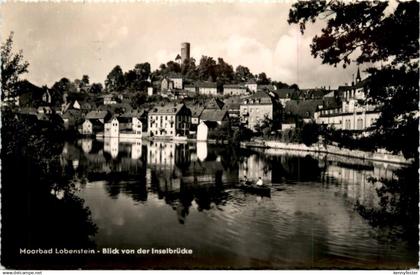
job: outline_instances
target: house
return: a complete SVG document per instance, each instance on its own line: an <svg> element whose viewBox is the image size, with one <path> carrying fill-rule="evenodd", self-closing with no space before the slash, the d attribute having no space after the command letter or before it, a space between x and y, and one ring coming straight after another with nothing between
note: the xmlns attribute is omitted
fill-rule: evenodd
<svg viewBox="0 0 420 275"><path fill-rule="evenodd" d="M301 95L300 93L301 98L306 99L321 99L327 94L330 92L324 88L316 88L312 89L301 89Z"/></svg>
<svg viewBox="0 0 420 275"><path fill-rule="evenodd" d="M323 102L322 98L319 100L291 100L286 103L283 114L283 119L286 120L291 117L294 118L298 119L302 119L304 122L308 123L314 120L314 115L316 111L319 106L322 106Z"/></svg>
<svg viewBox="0 0 420 275"><path fill-rule="evenodd" d="M190 132L196 132L198 126L200 121L200 117L203 111L204 111L204 107L200 105L193 105L188 107L191 111L191 121Z"/></svg>
<svg viewBox="0 0 420 275"><path fill-rule="evenodd" d="M166 77L162 79L161 84L161 92L165 92L169 90L173 90L174 88L174 82L170 79Z"/></svg>
<svg viewBox="0 0 420 275"><path fill-rule="evenodd" d="M265 92L260 91L246 98L242 99L240 106L240 123L251 130L255 131L255 126L259 125L265 118L273 119L273 114L277 112L277 106L273 101L272 97Z"/></svg>
<svg viewBox="0 0 420 275"><path fill-rule="evenodd" d="M197 93L197 89L195 85L193 84L185 84L184 86L184 90L185 90L192 93Z"/></svg>
<svg viewBox="0 0 420 275"><path fill-rule="evenodd" d="M220 110L208 109L204 109L200 117L200 121L204 121L204 122L208 121L210 122L214 122L218 125L229 123L229 118L228 111L226 110Z"/></svg>
<svg viewBox="0 0 420 275"><path fill-rule="evenodd" d="M142 137L143 128L143 124L141 120L144 113L145 112L139 111L134 111L132 112L127 112L123 114L118 117L119 125L120 135L124 135L128 137L130 137L124 134L132 134L136 135L137 139Z"/></svg>
<svg viewBox="0 0 420 275"><path fill-rule="evenodd" d="M257 81L256 83L255 79L251 79L249 80L245 83L245 87L252 93L256 93L258 88Z"/></svg>
<svg viewBox="0 0 420 275"><path fill-rule="evenodd" d="M281 104L283 108L285 107L287 102L291 100L297 93L297 91L293 89L285 88L281 88L283 89L278 89L270 92L270 94L278 100Z"/></svg>
<svg viewBox="0 0 420 275"><path fill-rule="evenodd" d="M197 128L197 135L196 140L199 141L207 141L208 137L209 127L208 127L206 122L202 121L201 121Z"/></svg>
<svg viewBox="0 0 420 275"><path fill-rule="evenodd" d="M148 115L148 132L150 137L165 137L172 138L176 136L184 136L188 135L191 123L191 110L184 105L186 104L168 104L163 106L157 106L150 111Z"/></svg>
<svg viewBox="0 0 420 275"><path fill-rule="evenodd" d="M174 82L173 83L173 88L176 89L183 89L183 79L182 77L174 76L173 77L169 77L170 81Z"/></svg>
<svg viewBox="0 0 420 275"><path fill-rule="evenodd" d="M231 97L224 100L225 105L222 107L228 111L230 122L232 127L239 126L240 108L241 100L242 102L241 98L237 97Z"/></svg>
<svg viewBox="0 0 420 275"><path fill-rule="evenodd" d="M331 105L324 104L318 108L315 114L315 120L317 124L327 125L336 129L364 131L372 127L380 116L379 106L369 104L365 103L366 95L369 88L369 79L360 80L360 75L358 72L357 82L352 84L351 86L340 86L337 95L341 100L341 104Z"/></svg>
<svg viewBox="0 0 420 275"><path fill-rule="evenodd" d="M119 137L119 122L117 117L115 116L111 116L104 124L104 137L112 138L115 137Z"/></svg>
<svg viewBox="0 0 420 275"><path fill-rule="evenodd" d="M199 82L198 84L197 82L198 93L202 95L218 96L217 83L215 82Z"/></svg>
<svg viewBox="0 0 420 275"><path fill-rule="evenodd" d="M115 99L113 94L107 94L103 96L103 104L106 105L110 105L115 104L118 102Z"/></svg>
<svg viewBox="0 0 420 275"><path fill-rule="evenodd" d="M92 111L86 114L85 119L88 120L98 120L102 123L104 124L106 120L107 120L111 117L111 113L107 111L100 111L94 110L96 111Z"/></svg>
<svg viewBox="0 0 420 275"><path fill-rule="evenodd" d="M242 96L247 94L247 90L246 86L238 84L236 85L225 84L224 86L223 84L223 95L236 96Z"/></svg>
<svg viewBox="0 0 420 275"><path fill-rule="evenodd" d="M65 129L70 129L68 128L76 126L78 125L84 121L83 115L80 110L76 110L70 109L72 110L67 110L66 112L62 113L61 117L63 121Z"/></svg>
<svg viewBox="0 0 420 275"><path fill-rule="evenodd" d="M92 119L90 120L86 119L83 123L81 133L84 135L92 135L104 130L104 126L103 122L102 122L97 119Z"/></svg>

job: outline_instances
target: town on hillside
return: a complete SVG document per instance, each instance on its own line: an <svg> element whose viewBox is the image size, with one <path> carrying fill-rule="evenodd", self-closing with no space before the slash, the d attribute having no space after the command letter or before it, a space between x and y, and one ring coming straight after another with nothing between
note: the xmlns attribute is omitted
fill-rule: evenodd
<svg viewBox="0 0 420 275"><path fill-rule="evenodd" d="M51 87L38 87L26 80L19 83L18 94L4 96L3 106L17 108L17 112L22 115L36 116L38 120L45 120L52 115L57 115L62 119L64 127L81 135L100 138L143 139L196 140L200 141L213 140L228 141L235 130L244 129L252 135L267 137L279 137L283 132L302 127L306 124L315 124L342 130L361 132L368 132L380 115L379 106L366 103L366 93L369 88L369 79L362 79L359 68L355 78L336 89L326 88L299 89L297 85L289 85L271 80L263 73L254 76L247 67L239 66L234 72L232 67L220 58L217 63L210 57L203 56L198 69L194 59L190 57L190 43L182 43L180 54L156 71L151 73L149 63L139 64L133 69L124 74L118 65L112 70L105 81L105 88L99 83L90 84L87 75L72 82L65 78L57 82ZM206 66L201 63L210 64Z"/></svg>

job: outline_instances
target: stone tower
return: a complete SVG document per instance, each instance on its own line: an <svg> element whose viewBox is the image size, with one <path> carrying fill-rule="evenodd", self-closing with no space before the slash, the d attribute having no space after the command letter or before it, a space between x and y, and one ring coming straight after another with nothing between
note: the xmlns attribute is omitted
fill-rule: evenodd
<svg viewBox="0 0 420 275"><path fill-rule="evenodd" d="M190 58L190 44L191 43L185 42L181 44L181 57L183 63L185 60Z"/></svg>

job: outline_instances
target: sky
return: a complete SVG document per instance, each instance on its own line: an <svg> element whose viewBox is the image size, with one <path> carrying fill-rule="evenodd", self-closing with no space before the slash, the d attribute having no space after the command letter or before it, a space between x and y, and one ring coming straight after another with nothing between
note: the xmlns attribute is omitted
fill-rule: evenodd
<svg viewBox="0 0 420 275"><path fill-rule="evenodd" d="M250 2L208 3L166 1L168 2L104 3L5 3L0 6L1 23L0 28L2 44L10 32L14 31L14 50L23 50L24 58L30 63L29 72L24 77L35 84L50 86L63 77L73 80L85 74L89 75L91 82L103 82L113 66L120 65L125 72L131 69L138 63L149 62L154 70L161 64L173 60L180 51L182 42L191 42L191 56L198 61L202 55L211 56L216 59L220 57L233 66L243 65L248 67L254 74L264 72L272 79L290 84L296 83L302 88L312 88L324 86L334 88L345 83L350 83L357 69L355 63L345 69L340 66L321 65L321 59L316 59L311 56L309 46L314 35L319 34L324 22L320 22L309 26L303 36L296 25L288 25L287 20L291 3L254 3Z"/></svg>

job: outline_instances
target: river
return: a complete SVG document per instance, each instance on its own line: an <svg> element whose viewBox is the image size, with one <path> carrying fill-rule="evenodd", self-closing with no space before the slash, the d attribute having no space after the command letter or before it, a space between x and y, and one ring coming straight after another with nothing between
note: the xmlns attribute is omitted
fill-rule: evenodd
<svg viewBox="0 0 420 275"><path fill-rule="evenodd" d="M331 156L311 155L272 150L259 152L244 149L236 150L228 146L202 143L188 143L142 142L122 143L115 139L100 141L85 139L72 143L66 143L61 156L61 163L73 177L72 181L78 190L76 194L91 212L92 221L99 228L93 238L97 248L130 248L137 249L184 248L193 250L193 255L168 255L161 257L148 254L122 259L120 264L124 267L167 268L361 268L403 268L416 265L418 258L416 245L398 237L401 227L382 228L373 226L356 211L356 203L372 208L379 207L379 199L376 190L381 183L369 181L370 177L392 179L399 166L383 163L375 163ZM245 192L234 186L245 176L254 180L260 177L271 189L271 196L266 196Z"/></svg>

